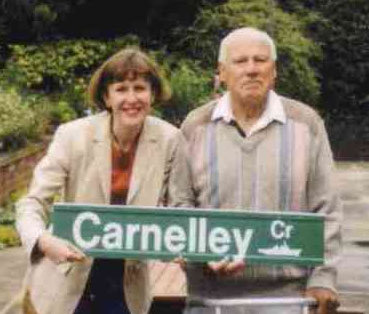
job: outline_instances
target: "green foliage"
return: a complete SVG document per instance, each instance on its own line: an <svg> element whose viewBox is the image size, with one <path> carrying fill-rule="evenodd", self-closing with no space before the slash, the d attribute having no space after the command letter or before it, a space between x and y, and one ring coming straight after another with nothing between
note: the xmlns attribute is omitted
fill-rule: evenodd
<svg viewBox="0 0 369 314"><path fill-rule="evenodd" d="M369 2L366 0L339 0L333 1L311 0L292 0L288 1L278 0L284 9L297 15L302 19L310 18L310 28L313 32L312 35L317 42L322 46L323 54L323 59L319 67L320 75L322 83L322 100L325 111L337 109L343 113L341 109L349 107L356 111L361 111L362 104L368 95L369 77ZM360 8L360 10L353 10L353 8Z"/></svg>
<svg viewBox="0 0 369 314"><path fill-rule="evenodd" d="M368 113L369 105L368 89L369 79L369 2L365 0L337 0L333 1L315 0L277 0L285 9L296 14L302 19L306 19L307 16L312 17L309 28L311 34L316 42L320 43L323 53L323 61L316 66L320 74L321 86L321 103L320 108L325 118L333 148L336 157L342 159L368 159L369 127Z"/></svg>
<svg viewBox="0 0 369 314"><path fill-rule="evenodd" d="M11 57L7 62L4 69L1 74L0 80L3 85L17 86L17 90L26 91L27 95L38 100L33 102L33 109L37 110L37 106L42 113L47 114L53 124L58 124L83 115L86 109L85 94L87 88L89 76L108 57L125 46L139 45L137 37L129 35L125 37L110 41L76 40L52 42L48 42L38 45L11 45Z"/></svg>
<svg viewBox="0 0 369 314"><path fill-rule="evenodd" d="M190 60L182 59L171 72L170 83L172 90L172 98L166 112L165 118L167 118L177 125L181 122L189 111L208 100L212 92L212 87L211 85L212 77L210 72L203 69L195 62L191 62Z"/></svg>
<svg viewBox="0 0 369 314"><path fill-rule="evenodd" d="M128 9L126 1L110 1L107 5L105 1L69 0L1 0L0 15L5 20L7 36L10 42L18 41L27 42L65 38L76 38L80 37L89 38L112 38L135 32L140 38L153 42L159 40L163 43L167 37L167 30L179 25L187 25L191 23L196 12L203 0L157 0L153 1L141 0L131 1ZM211 0L211 2L217 2L225 0Z"/></svg>
<svg viewBox="0 0 369 314"><path fill-rule="evenodd" d="M65 16L73 13L73 9L78 9L81 1L66 1L60 0L56 1L48 0L37 1L21 0L2 0L0 7L0 15L3 19L5 27L6 39L10 42L18 42L16 41L27 42L38 41L53 38L61 38L61 33L59 32L60 22L69 23L65 20Z"/></svg>
<svg viewBox="0 0 369 314"><path fill-rule="evenodd" d="M20 245L20 239L15 229L15 203L24 193L24 191L20 191L16 192L13 192L10 196L6 203L0 209L0 249L10 246L16 246Z"/></svg>
<svg viewBox="0 0 369 314"><path fill-rule="evenodd" d="M74 85L78 89L84 90L86 86L86 81L80 79L87 75L104 60L118 50L127 45L138 45L138 39L134 36L129 36L122 38L110 41L77 40L50 42L39 45L11 45L12 55L11 59L7 62L5 70L10 74L14 84L18 84L23 87L34 89L41 89L49 92L63 89L68 86Z"/></svg>
<svg viewBox="0 0 369 314"><path fill-rule="evenodd" d="M40 115L53 125L59 124L84 115L86 109L85 92L87 88L89 76L103 61L117 51L128 45L139 45L136 36L128 36L115 40L106 42L90 40L81 40L46 43L39 45L11 45L12 55L8 61L2 75L2 81L11 86L17 86L25 95L30 108L37 110ZM170 101L171 105L163 108L157 108L155 113L178 124L193 106L204 101L211 93L211 75L210 71L202 69L198 62L183 59L178 55L169 56L165 50L153 50L148 53L161 64L165 76L169 78L169 83L173 92L173 97Z"/></svg>
<svg viewBox="0 0 369 314"><path fill-rule="evenodd" d="M77 115L75 110L73 110L67 101L63 100L59 100L50 106L49 113L49 117L53 125L59 125L60 123L64 123L77 118Z"/></svg>
<svg viewBox="0 0 369 314"><path fill-rule="evenodd" d="M322 68L322 74L324 79L323 94L325 104L329 109L337 107L351 107L351 109L360 111L360 105L368 95L369 77L369 2L365 0L338 0L331 1L320 7L322 13L328 21L326 27L322 29L319 35L324 44L324 62ZM361 8L356 10L352 8Z"/></svg>
<svg viewBox="0 0 369 314"><path fill-rule="evenodd" d="M314 104L318 101L319 93L319 83L312 64L320 60L321 56L320 47L307 37L304 33L307 26L306 21L293 14L284 13L272 0L230 0L224 4L217 6L210 6L201 10L193 26L187 29L177 29L173 35L179 40L176 49L183 49L186 54L201 61L203 65L209 68L216 66L219 44L222 38L230 31L238 27L251 26L267 31L274 39L277 47L278 57L278 89L280 93Z"/></svg>
<svg viewBox="0 0 369 314"><path fill-rule="evenodd" d="M7 209L0 213L0 225L14 225L15 223L15 215L14 210L12 207L11 209ZM9 207L9 205L6 206Z"/></svg>
<svg viewBox="0 0 369 314"><path fill-rule="evenodd" d="M33 13L33 29L36 34L37 39L42 39L44 33L46 33L50 32L50 27L51 29L53 24L56 20L58 15L55 11L54 12L48 4L42 3L41 4L37 4L34 8Z"/></svg>
<svg viewBox="0 0 369 314"><path fill-rule="evenodd" d="M30 107L31 103L23 98L14 90L10 90L4 91L0 91L0 151L3 151L16 148L23 146L28 139L38 139L42 131L44 126L38 118L36 112Z"/></svg>
<svg viewBox="0 0 369 314"><path fill-rule="evenodd" d="M34 9L34 15L36 20L43 20L48 23L51 23L55 21L57 17L57 13L53 12L49 6L46 4L43 3L36 5Z"/></svg>
<svg viewBox="0 0 369 314"><path fill-rule="evenodd" d="M2 247L6 247L19 246L20 244L20 239L18 234L13 226L4 225L0 225L0 250Z"/></svg>

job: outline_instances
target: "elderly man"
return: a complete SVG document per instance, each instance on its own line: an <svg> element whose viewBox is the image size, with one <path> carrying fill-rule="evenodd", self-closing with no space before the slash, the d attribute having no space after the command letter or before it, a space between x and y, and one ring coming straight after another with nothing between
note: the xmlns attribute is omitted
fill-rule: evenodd
<svg viewBox="0 0 369 314"><path fill-rule="evenodd" d="M250 265L243 261L226 261L210 263L206 265L191 263L187 265L188 291L190 297L203 298L217 298L293 296L304 294L315 298L319 304L319 313L328 313L329 308L337 306L336 277L335 266L341 243L340 228L341 209L333 186L333 164L331 151L323 121L313 109L297 101L280 96L273 89L276 77L276 49L272 39L265 32L252 28L241 28L232 32L221 41L219 56L219 77L228 89L222 97L192 111L183 123L182 129L188 141L190 159L192 193L184 186L175 188L182 195L177 198L175 205L260 211L288 211L317 213L326 215L325 246L325 265L313 268L300 267L289 265L276 266ZM253 313L287 313L286 308L279 310L260 309ZM191 308L188 313L210 313L209 309ZM250 313L240 309L234 309L227 313ZM300 313L297 308L291 309L289 313Z"/></svg>

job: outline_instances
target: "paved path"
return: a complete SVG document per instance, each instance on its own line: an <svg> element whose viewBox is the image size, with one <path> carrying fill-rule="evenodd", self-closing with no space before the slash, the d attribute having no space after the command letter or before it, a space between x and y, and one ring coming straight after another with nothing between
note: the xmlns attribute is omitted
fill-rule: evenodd
<svg viewBox="0 0 369 314"><path fill-rule="evenodd" d="M339 266L338 287L342 297L342 308L348 308L362 310L367 314L369 313L369 163L338 163L339 188L344 210L343 235L344 244L343 249L343 255Z"/></svg>
<svg viewBox="0 0 369 314"><path fill-rule="evenodd" d="M0 309L2 309L8 300L9 301L16 293L20 289L23 277L26 267L26 256L23 249L18 247L19 248L11 248L0 250Z"/></svg>
<svg viewBox="0 0 369 314"><path fill-rule="evenodd" d="M338 282L339 288L342 298L342 309L346 308L364 310L369 314L369 163L338 163L339 173L339 188L344 207L344 224L343 228L344 236L344 242L343 257L339 265L339 273ZM21 285L22 278L25 272L26 262L25 254L21 248L9 248L11 249L0 250L0 309L18 290Z"/></svg>

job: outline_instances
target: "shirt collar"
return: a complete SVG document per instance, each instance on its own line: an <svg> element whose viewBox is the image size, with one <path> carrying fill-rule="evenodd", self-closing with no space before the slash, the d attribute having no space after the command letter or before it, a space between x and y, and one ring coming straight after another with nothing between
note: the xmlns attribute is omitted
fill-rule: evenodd
<svg viewBox="0 0 369 314"><path fill-rule="evenodd" d="M286 123L286 116L280 97L271 89L268 94L267 100L266 107L258 121L255 124L250 131L250 134L255 132L265 127L275 120L281 123ZM231 107L231 101L229 92L226 92L219 100L212 114L211 120L213 121L221 119L228 123L235 120Z"/></svg>
<svg viewBox="0 0 369 314"><path fill-rule="evenodd" d="M282 103L280 96L272 90L270 90L268 94L266 107L264 111L259 120L259 121L264 119L268 121L268 123L272 122L274 120L278 121L282 123L286 123L286 116Z"/></svg>
<svg viewBox="0 0 369 314"><path fill-rule="evenodd" d="M213 121L220 119L223 119L226 123L230 123L233 120L235 120L231 108L230 94L231 93L227 92L218 100L218 102L213 111L211 119Z"/></svg>

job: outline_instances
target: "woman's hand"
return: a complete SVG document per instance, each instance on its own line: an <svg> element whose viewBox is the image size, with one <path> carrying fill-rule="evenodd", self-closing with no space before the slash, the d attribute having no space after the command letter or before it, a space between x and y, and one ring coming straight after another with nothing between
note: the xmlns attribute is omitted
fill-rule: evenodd
<svg viewBox="0 0 369 314"><path fill-rule="evenodd" d="M66 241L63 240L48 233L44 233L39 237L38 242L38 247L41 252L54 263L57 264L68 262L82 261L85 257L83 253L73 246Z"/></svg>

